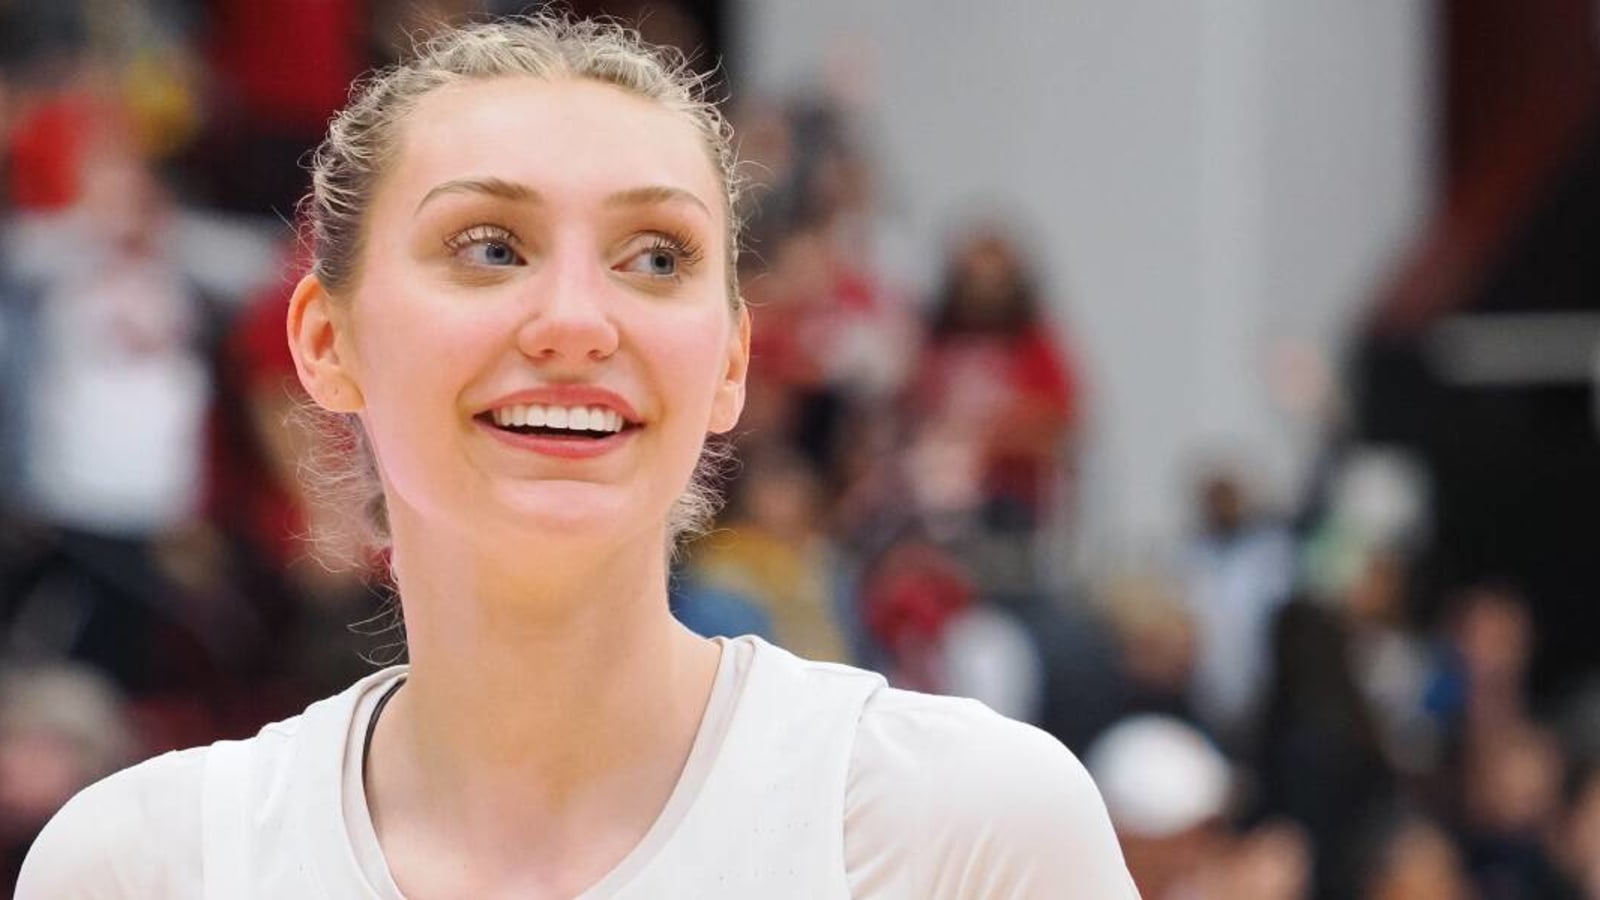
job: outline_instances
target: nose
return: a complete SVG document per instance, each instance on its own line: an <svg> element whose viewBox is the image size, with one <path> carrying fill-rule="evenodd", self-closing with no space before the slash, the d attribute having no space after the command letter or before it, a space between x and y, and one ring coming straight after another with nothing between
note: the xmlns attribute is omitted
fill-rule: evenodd
<svg viewBox="0 0 1600 900"><path fill-rule="evenodd" d="M538 361L578 363L604 360L617 350L619 334L607 304L608 292L614 289L599 261L578 247L559 250L547 258L545 275L530 282L529 312L517 332L518 348L527 356Z"/></svg>

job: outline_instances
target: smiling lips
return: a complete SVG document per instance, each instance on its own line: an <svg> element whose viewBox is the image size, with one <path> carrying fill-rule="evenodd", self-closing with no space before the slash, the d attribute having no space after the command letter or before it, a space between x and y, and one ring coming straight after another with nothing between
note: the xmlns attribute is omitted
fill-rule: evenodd
<svg viewBox="0 0 1600 900"><path fill-rule="evenodd" d="M604 454L617 447L642 425L623 398L603 389L578 386L557 386L506 397L475 418L496 439L517 448L568 459L588 458Z"/></svg>

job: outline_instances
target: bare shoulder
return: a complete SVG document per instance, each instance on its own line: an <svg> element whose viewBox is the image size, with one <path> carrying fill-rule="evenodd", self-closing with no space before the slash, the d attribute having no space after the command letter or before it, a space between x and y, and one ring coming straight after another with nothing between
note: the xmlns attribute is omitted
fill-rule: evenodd
<svg viewBox="0 0 1600 900"><path fill-rule="evenodd" d="M976 701L883 688L867 704L859 724L846 797L846 855L851 881L858 896L953 898L978 897L1015 898L1070 896L1094 900L1136 897L1100 793L1078 758L1054 737L1036 727L1000 716Z"/></svg>
<svg viewBox="0 0 1600 900"><path fill-rule="evenodd" d="M23 865L16 895L17 900L82 900L130 897L182 897L194 895L200 866L201 795L206 747L168 753L122 770L80 791L54 816L34 842Z"/></svg>

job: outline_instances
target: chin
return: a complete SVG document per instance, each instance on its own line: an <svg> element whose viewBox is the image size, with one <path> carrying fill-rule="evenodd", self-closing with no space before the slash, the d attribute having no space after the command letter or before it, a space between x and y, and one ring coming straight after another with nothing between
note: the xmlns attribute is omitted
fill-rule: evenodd
<svg viewBox="0 0 1600 900"><path fill-rule="evenodd" d="M609 546L642 539L646 534L658 533L664 542L665 507L658 511L637 496L614 486L574 481L545 481L522 486L502 496L498 518L523 541L535 541L545 544L571 545L575 550L585 546Z"/></svg>

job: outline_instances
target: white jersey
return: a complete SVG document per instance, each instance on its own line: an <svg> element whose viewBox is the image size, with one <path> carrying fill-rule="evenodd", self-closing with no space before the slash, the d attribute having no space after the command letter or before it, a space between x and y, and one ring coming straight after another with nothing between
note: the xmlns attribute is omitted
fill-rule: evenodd
<svg viewBox="0 0 1600 900"><path fill-rule="evenodd" d="M840 665L804 661L755 637L727 640L708 707L678 785L641 843L580 900L749 900L1051 898L1125 900L1137 897L1099 794L1073 754L1041 730L1000 717L977 702L890 689L879 675ZM399 666L379 672L251 738L162 755L81 791L45 828L24 863L17 900L225 900L260 898L405 900L390 876L368 812L361 774L362 739L379 699L406 671Z"/></svg>

